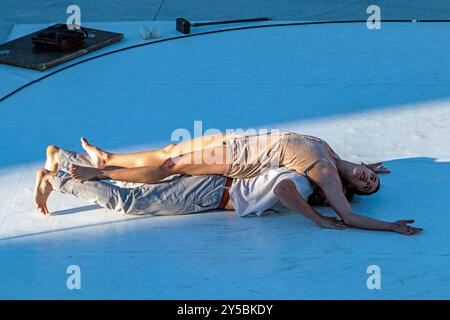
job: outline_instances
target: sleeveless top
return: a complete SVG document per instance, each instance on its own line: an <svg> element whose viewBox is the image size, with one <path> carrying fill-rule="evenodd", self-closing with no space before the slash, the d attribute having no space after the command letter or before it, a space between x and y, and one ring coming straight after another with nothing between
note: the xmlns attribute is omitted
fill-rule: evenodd
<svg viewBox="0 0 450 320"><path fill-rule="evenodd" d="M283 143L280 161L280 165L287 167L300 173L302 173L308 176L308 172L316 165L319 163L325 163L330 165L337 169L334 158L339 158L337 155L325 141L319 138L295 133L286 133Z"/></svg>

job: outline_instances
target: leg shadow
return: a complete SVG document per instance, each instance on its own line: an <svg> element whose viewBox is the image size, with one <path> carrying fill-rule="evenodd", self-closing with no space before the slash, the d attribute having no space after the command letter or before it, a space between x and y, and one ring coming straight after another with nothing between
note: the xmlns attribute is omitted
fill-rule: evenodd
<svg viewBox="0 0 450 320"><path fill-rule="evenodd" d="M49 215L59 216L64 215L77 213L81 212L94 210L101 209L102 207L98 205L86 205L88 206L83 206L75 208L67 209L53 212Z"/></svg>

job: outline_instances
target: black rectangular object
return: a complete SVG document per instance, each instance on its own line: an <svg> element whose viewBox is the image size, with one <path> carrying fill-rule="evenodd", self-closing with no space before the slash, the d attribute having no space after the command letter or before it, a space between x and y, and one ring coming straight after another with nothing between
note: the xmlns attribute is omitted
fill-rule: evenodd
<svg viewBox="0 0 450 320"><path fill-rule="evenodd" d="M190 34L191 27L191 23L187 20L183 18L177 18L176 21L176 30L184 34Z"/></svg>
<svg viewBox="0 0 450 320"><path fill-rule="evenodd" d="M36 47L32 42L32 38L36 38L37 34L45 29L40 30L0 45L0 63L8 64L43 71L73 59L120 41L124 38L123 34L89 28L83 28L87 31L88 35L81 48L63 52L54 50L48 50ZM61 26L61 24L56 24L55 27Z"/></svg>

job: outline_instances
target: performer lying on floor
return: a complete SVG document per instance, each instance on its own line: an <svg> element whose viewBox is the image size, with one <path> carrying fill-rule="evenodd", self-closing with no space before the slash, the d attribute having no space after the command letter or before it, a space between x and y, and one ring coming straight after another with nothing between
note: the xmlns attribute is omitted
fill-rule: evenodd
<svg viewBox="0 0 450 320"><path fill-rule="evenodd" d="M273 168L263 171L260 175L247 179L230 179L219 175L199 176L173 175L157 184L141 184L129 183L121 187L107 182L95 181L83 181L72 179L69 173L69 168L74 164L88 167L92 167L92 161L89 156L63 150L50 145L47 150L46 168L38 170L36 178L35 203L37 208L44 214L49 213L46 203L51 191L57 191L72 194L81 199L97 203L101 206L113 210L130 214L144 214L163 215L186 214L216 209L235 210L240 216L246 216L251 214L262 215L270 211L282 211L291 210L300 212L314 221L320 226L326 228L344 229L348 227L343 221L333 217L326 217L318 213L311 205L324 205L326 201L320 189L314 188L306 176L286 168ZM402 232L408 221L398 221L393 224L393 231ZM353 195L350 191L346 193L348 201ZM411 234L419 232L417 227Z"/></svg>
<svg viewBox="0 0 450 320"><path fill-rule="evenodd" d="M381 163L369 165L353 163L340 158L325 141L319 138L291 132L273 131L261 133L253 134L229 132L203 136L161 149L127 154L111 154L89 144L82 138L83 147L94 161L96 168L72 165L71 170L72 177L82 180L94 180L109 179L127 182L155 183L173 174L204 175L217 174L232 178L246 179L256 176L266 169L276 167L286 167L306 176L324 193L327 202L347 225L361 229L395 231L410 235L422 230L408 225L414 220L404 220L399 224L393 224L371 218L354 212L343 191L344 186L359 195L372 195L380 189L380 181L377 173L390 172ZM293 184L286 180L277 186L278 194L285 197L289 201Z"/></svg>
<svg viewBox="0 0 450 320"><path fill-rule="evenodd" d="M56 191L73 195L85 201L96 203L103 207L119 212L138 215L150 214L155 215L171 215L195 213L218 209L227 210L234 210L241 216L256 215L260 216L272 211L285 211L289 210L276 195L276 186L279 182L288 180L292 182L298 196L297 200L286 204L296 211L302 211L306 198L313 204L323 204L323 197L319 194L313 192L313 187L306 177L286 168L276 168L267 170L257 177L246 179L238 179L234 180L218 175L198 176L176 175L167 178L156 184L114 183L99 181L88 181L84 182L70 177L69 169L72 164L87 166L92 166L89 156L49 146L47 150L46 168L38 170L36 178L35 203L38 209L44 214L49 213L46 203L51 192ZM323 216L316 212L307 210L305 214L322 227L329 228L344 229L349 227L337 218Z"/></svg>

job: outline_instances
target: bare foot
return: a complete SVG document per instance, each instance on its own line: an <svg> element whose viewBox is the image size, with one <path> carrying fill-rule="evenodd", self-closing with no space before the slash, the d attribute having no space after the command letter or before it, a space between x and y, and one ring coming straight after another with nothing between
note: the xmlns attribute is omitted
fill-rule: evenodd
<svg viewBox="0 0 450 320"><path fill-rule="evenodd" d="M36 181L34 193L34 202L38 210L45 215L50 213L47 207L47 200L50 194L53 190L50 180L54 174L47 170L42 168L37 170L36 177Z"/></svg>
<svg viewBox="0 0 450 320"><path fill-rule="evenodd" d="M46 150L46 156L45 169L49 171L55 172L58 170L58 166L59 158L61 152L60 148L57 147L53 145L49 145Z"/></svg>
<svg viewBox="0 0 450 320"><path fill-rule="evenodd" d="M104 151L96 147L89 144L86 138L82 137L81 136L81 141L82 147L87 153L91 159L92 164L96 167L99 168L104 168L106 165L107 161L110 156L110 153Z"/></svg>
<svg viewBox="0 0 450 320"><path fill-rule="evenodd" d="M94 180L98 178L101 173L101 171L99 168L87 167L72 164L70 167L70 173L72 178L81 180L82 181Z"/></svg>

